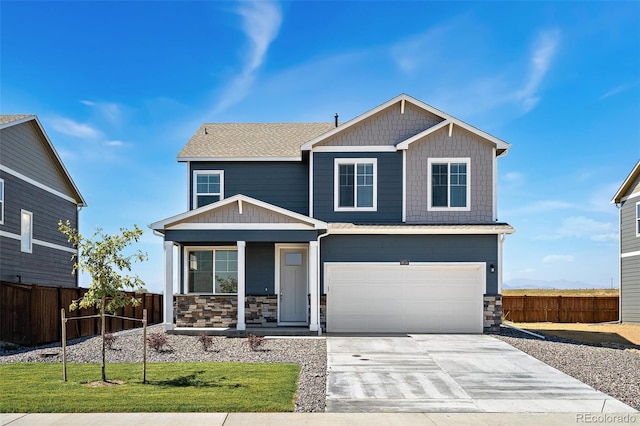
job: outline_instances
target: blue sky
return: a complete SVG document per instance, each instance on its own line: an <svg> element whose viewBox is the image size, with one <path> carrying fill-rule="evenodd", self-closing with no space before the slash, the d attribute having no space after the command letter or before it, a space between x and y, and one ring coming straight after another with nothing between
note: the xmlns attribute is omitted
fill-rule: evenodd
<svg viewBox="0 0 640 426"><path fill-rule="evenodd" d="M110 233L137 224L147 230L140 246L151 258L134 269L152 291L162 290L162 243L146 225L187 209L186 165L176 162L176 155L202 122L269 122L332 121L336 111L344 121L405 92L514 145L507 156L499 160L499 216L518 230L504 243L504 281L522 278L541 280L572 280L605 287L618 282L618 210L608 202L640 157L640 2L632 2L202 2L1 2L0 7L0 113L36 113L89 204L81 213L81 232L91 234L98 225Z"/></svg>

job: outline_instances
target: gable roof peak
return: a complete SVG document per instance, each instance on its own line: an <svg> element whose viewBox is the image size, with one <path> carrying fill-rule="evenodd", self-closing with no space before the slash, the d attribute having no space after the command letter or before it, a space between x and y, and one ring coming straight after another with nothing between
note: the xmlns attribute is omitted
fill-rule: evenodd
<svg viewBox="0 0 640 426"><path fill-rule="evenodd" d="M611 201L612 204L617 204L621 202L627 193L631 189L631 185L640 177L640 159L638 161L630 173L627 177L623 182Z"/></svg>

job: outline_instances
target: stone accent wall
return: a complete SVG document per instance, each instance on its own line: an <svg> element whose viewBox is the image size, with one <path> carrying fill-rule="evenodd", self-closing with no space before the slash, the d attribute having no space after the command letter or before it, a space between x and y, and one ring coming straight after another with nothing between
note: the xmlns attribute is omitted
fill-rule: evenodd
<svg viewBox="0 0 640 426"><path fill-rule="evenodd" d="M254 327L277 327L277 295L270 295L268 296L247 296L245 306L245 321L247 326Z"/></svg>
<svg viewBox="0 0 640 426"><path fill-rule="evenodd" d="M176 295L175 299L176 319L176 327L217 328L232 328L237 326L237 295ZM273 295L266 296L246 296L245 301L245 321L247 326L254 327L268 327L277 326L277 296Z"/></svg>
<svg viewBox="0 0 640 426"><path fill-rule="evenodd" d="M326 294L322 294L324 295L321 295L320 304L320 319L319 317L320 325L321 329L325 332L326 332L326 320L327 308L326 310L327 305L326 300L327 302L327 298Z"/></svg>
<svg viewBox="0 0 640 426"><path fill-rule="evenodd" d="M502 295L484 295L483 302L484 300L484 311L483 315L484 323L484 333L497 333L500 331L500 327L502 320Z"/></svg>

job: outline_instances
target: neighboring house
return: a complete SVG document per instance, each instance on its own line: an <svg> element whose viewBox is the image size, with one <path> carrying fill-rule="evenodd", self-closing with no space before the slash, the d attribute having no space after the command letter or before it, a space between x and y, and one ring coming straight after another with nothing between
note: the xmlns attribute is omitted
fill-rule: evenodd
<svg viewBox="0 0 640 426"><path fill-rule="evenodd" d="M638 162L615 195L612 201L619 207L620 217L620 244L619 248L620 260L620 321L640 323L640 160Z"/></svg>
<svg viewBox="0 0 640 426"><path fill-rule="evenodd" d="M178 161L186 163L188 172L188 211L149 225L155 231L164 234L165 260L165 296L173 294L173 266L176 261L179 275L174 307L170 297L165 297L165 328L235 328L305 326L312 332L480 332L497 329L501 321L502 241L515 229L497 220L497 158L505 155L511 145L403 93L344 124L332 123L249 124L203 124L178 155Z"/></svg>
<svg viewBox="0 0 640 426"><path fill-rule="evenodd" d="M77 276L72 275L72 254L76 252L65 236L58 231L58 222L69 220L72 226L78 228L78 210L85 205L85 201L74 183L38 119L35 115L0 115L0 281L19 282L33 284L77 287Z"/></svg>

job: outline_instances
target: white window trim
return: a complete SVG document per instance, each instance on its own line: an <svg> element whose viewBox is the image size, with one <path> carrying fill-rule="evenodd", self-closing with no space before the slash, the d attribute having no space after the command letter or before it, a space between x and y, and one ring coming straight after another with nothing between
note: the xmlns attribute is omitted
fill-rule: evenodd
<svg viewBox="0 0 640 426"><path fill-rule="evenodd" d="M220 197L219 201L224 199L224 170L193 170L192 189L192 209L196 209L198 205L197 200L198 195L219 195ZM218 174L220 177L220 193L218 194L213 193L201 194L197 194L197 175L209 175L211 174Z"/></svg>
<svg viewBox="0 0 640 426"><path fill-rule="evenodd" d="M232 250L239 251L237 246L185 246L183 249L183 272L184 294L199 295L237 295L237 293L226 293L204 292L189 292L189 251L201 251ZM215 253L213 253L213 274L215 278ZM215 290L215 281L213 285L213 290ZM237 285L240 285L239 281Z"/></svg>
<svg viewBox="0 0 640 426"><path fill-rule="evenodd" d="M5 192L6 188L5 187L5 183L3 179L0 179L0 225L4 225L4 216L5 196Z"/></svg>
<svg viewBox="0 0 640 426"><path fill-rule="evenodd" d="M640 237L640 225L639 227L640 220L640 216L638 212L638 209L640 205L640 201L639 200L636 204L634 214L635 219L634 224L636 233L636 237Z"/></svg>
<svg viewBox="0 0 640 426"><path fill-rule="evenodd" d="M21 252L28 253L32 253L33 245L33 214L32 212L21 209L21 239ZM29 225L28 236L25 236L25 233L23 231L23 218L25 214L29 216ZM28 248L24 248L25 241L25 237L28 237Z"/></svg>
<svg viewBox="0 0 640 426"><path fill-rule="evenodd" d="M427 162L427 203L428 211L471 211L471 160L467 157L457 157L455 158L429 158ZM436 207L432 206L432 164L441 164L445 162L448 166L448 176L450 176L450 167L451 163L465 163L467 166L467 174L466 197L467 205L464 207ZM448 195L448 204L451 201L450 192ZM448 188L450 188L450 178L448 181Z"/></svg>
<svg viewBox="0 0 640 426"><path fill-rule="evenodd" d="M377 170L377 158L334 158L334 211L339 212L362 211L377 211L377 179L378 175ZM353 164L356 170L358 164L373 164L373 207L339 207L339 166L345 164ZM356 192L354 195L354 205L357 201L357 183L354 169L354 189Z"/></svg>

